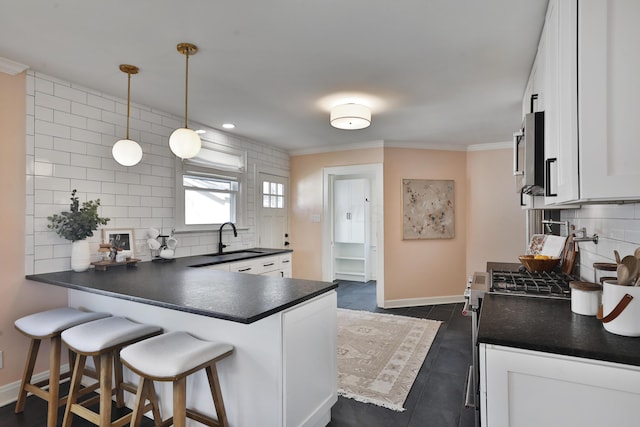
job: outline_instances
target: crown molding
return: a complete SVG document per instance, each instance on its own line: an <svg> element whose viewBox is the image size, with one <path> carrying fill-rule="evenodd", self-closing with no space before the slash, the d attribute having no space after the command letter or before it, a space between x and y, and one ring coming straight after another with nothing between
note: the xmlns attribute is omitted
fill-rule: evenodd
<svg viewBox="0 0 640 427"><path fill-rule="evenodd" d="M289 150L288 153L291 156L296 156L316 154L345 151L375 148L383 148L385 145L384 141L380 140L372 141L358 143L354 143L338 145L323 146L300 149Z"/></svg>
<svg viewBox="0 0 640 427"><path fill-rule="evenodd" d="M513 148L513 142L509 141L510 142L501 142L491 143L475 144L467 146L467 151L485 151L501 149L509 149Z"/></svg>
<svg viewBox="0 0 640 427"><path fill-rule="evenodd" d="M29 68L29 66L1 57L0 58L0 72L11 75L16 75L20 73Z"/></svg>

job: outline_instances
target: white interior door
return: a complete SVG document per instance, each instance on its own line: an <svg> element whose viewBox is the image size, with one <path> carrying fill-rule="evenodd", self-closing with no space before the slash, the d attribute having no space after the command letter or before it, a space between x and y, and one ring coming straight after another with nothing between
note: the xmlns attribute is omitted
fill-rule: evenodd
<svg viewBox="0 0 640 427"><path fill-rule="evenodd" d="M259 201L258 218L258 246L266 248L287 248L289 244L288 231L288 178L280 176L263 173L259 173L259 179L258 186L261 196Z"/></svg>

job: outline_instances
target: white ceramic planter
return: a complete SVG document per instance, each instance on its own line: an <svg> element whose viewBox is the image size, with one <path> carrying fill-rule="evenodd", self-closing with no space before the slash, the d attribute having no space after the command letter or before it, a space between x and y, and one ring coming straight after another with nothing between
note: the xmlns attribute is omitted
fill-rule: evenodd
<svg viewBox="0 0 640 427"><path fill-rule="evenodd" d="M72 244L71 259L71 269L76 272L82 272L88 270L90 263L90 254L89 243L86 239L78 241L74 241Z"/></svg>

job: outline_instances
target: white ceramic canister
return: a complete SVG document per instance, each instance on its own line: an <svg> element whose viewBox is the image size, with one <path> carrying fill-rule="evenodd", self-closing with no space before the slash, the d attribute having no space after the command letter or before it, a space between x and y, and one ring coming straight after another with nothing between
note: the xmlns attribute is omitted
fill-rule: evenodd
<svg viewBox="0 0 640 427"><path fill-rule="evenodd" d="M571 295L571 308L572 312L583 315L591 316L595 316L601 303L602 289L601 285L596 283L576 281L570 281Z"/></svg>
<svg viewBox="0 0 640 427"><path fill-rule="evenodd" d="M620 335L633 337L640 336L640 287L630 286L618 285L616 281L604 281L603 286L602 303L603 317L606 319L614 310L618 306L624 306L625 301L628 303L616 318L607 322L603 321L603 325L606 330L612 333ZM626 297L628 295L633 298Z"/></svg>

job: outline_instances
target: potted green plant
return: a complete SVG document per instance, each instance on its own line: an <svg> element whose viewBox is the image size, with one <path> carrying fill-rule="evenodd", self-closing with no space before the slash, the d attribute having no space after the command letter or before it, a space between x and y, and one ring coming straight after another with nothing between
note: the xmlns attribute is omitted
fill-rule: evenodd
<svg viewBox="0 0 640 427"><path fill-rule="evenodd" d="M83 202L81 207L78 197L76 195L77 191L75 188L71 194L71 198L70 211L67 211L47 217L50 222L48 228L53 230L60 236L72 242L71 267L74 271L86 271L90 265L90 256L89 245L86 238L93 236L93 231L97 230L99 225L106 225L110 219L98 216L98 209L100 205L100 199Z"/></svg>

